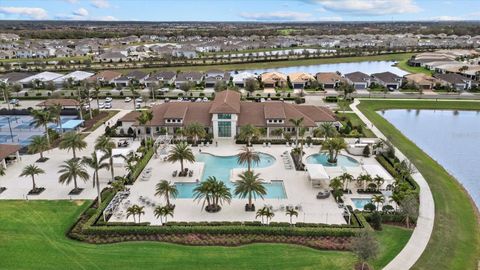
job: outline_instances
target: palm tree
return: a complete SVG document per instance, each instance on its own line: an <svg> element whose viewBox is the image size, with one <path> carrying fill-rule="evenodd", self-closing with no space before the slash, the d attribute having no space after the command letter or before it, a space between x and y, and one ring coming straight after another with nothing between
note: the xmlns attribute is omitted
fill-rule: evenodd
<svg viewBox="0 0 480 270"><path fill-rule="evenodd" d="M11 89L11 86L4 82L0 82L0 88L4 97L4 101L7 105L8 110L10 110L10 106L9 97Z"/></svg>
<svg viewBox="0 0 480 270"><path fill-rule="evenodd" d="M4 164L0 164L0 176L4 176L6 173L6 168L2 165Z"/></svg>
<svg viewBox="0 0 480 270"><path fill-rule="evenodd" d="M240 130L238 137L240 140L244 140L247 141L247 146L250 146L252 138L260 135L260 130L254 126L250 124L248 124L246 125L241 127Z"/></svg>
<svg viewBox="0 0 480 270"><path fill-rule="evenodd" d="M99 178L98 171L102 169L109 169L109 164L105 162L102 162L107 158L104 156L100 158L99 158L96 151L94 151L91 155L90 157L83 157L82 159L82 163L91 168L94 170L93 179L93 187L97 186L98 205L100 208L101 200L101 196Z"/></svg>
<svg viewBox="0 0 480 270"><path fill-rule="evenodd" d="M368 174L360 174L357 178L356 180L358 184L359 183L363 184L363 189L366 189L367 184L371 182L372 182L372 177Z"/></svg>
<svg viewBox="0 0 480 270"><path fill-rule="evenodd" d="M192 163L195 161L195 157L191 149L188 145L188 144L184 142L179 142L181 143L178 143L171 149L167 158L168 161L174 163L180 160L181 168L182 173L184 169L184 160Z"/></svg>
<svg viewBox="0 0 480 270"><path fill-rule="evenodd" d="M264 224L264 218L266 211L267 208L266 207L262 207L264 208L259 208L261 209L257 210L256 214L256 218L261 217L261 223Z"/></svg>
<svg viewBox="0 0 480 270"><path fill-rule="evenodd" d="M256 174L252 171L245 171L238 175L241 179L234 183L235 187L234 194L238 196L243 199L248 197L248 203L245 207L246 211L254 211L255 207L252 202L252 196L255 200L257 196L263 199L263 196L267 194L266 189L262 181L259 176L261 174Z"/></svg>
<svg viewBox="0 0 480 270"><path fill-rule="evenodd" d="M114 157L113 153L113 149L116 147L114 142L111 139L111 138L105 135L101 135L103 136L98 137L96 141L95 142L95 150L99 150L103 153L105 157L109 159L109 164L111 175L111 181L113 182L115 178L114 174L113 157Z"/></svg>
<svg viewBox="0 0 480 270"><path fill-rule="evenodd" d="M207 134L203 125L199 123L195 122L186 126L185 130L187 135L192 137L194 141L194 145L197 145L197 142L199 138L202 138L206 136L206 134Z"/></svg>
<svg viewBox="0 0 480 270"><path fill-rule="evenodd" d="M153 115L152 111L142 111L142 113L137 117L137 121L138 121L140 126L143 126L144 130L144 137L146 140L147 134L147 129L146 125L153 119Z"/></svg>
<svg viewBox="0 0 480 270"><path fill-rule="evenodd" d="M213 176L211 176L194 188L194 194L195 200L203 200L203 205L208 204L204 209L208 212L217 212L221 210L221 205L225 202L230 203L232 196L230 190L224 182L218 180Z"/></svg>
<svg viewBox="0 0 480 270"><path fill-rule="evenodd" d="M32 113L33 120L31 124L36 128L43 127L44 127L45 132L47 141L48 148L50 148L50 137L48 131L48 124L54 121L54 118L50 111L46 110L45 111L39 110L32 110L31 115Z"/></svg>
<svg viewBox="0 0 480 270"><path fill-rule="evenodd" d="M45 136L41 136L37 135L37 136L32 137L30 144L28 146L28 153L33 154L38 152L40 154L40 158L39 160L41 161L45 160L43 153L44 151L48 150L48 148L46 138Z"/></svg>
<svg viewBox="0 0 480 270"><path fill-rule="evenodd" d="M154 210L154 214L156 218L160 218L160 220L162 224L163 225L167 223L167 216L169 216L173 217L174 211L175 210L171 207L167 206L157 206ZM162 217L164 217L164 220L162 220Z"/></svg>
<svg viewBox="0 0 480 270"><path fill-rule="evenodd" d="M373 195L372 198L372 202L375 203L376 207L376 211L378 211L378 207L381 202L382 205L385 201L385 199L383 195Z"/></svg>
<svg viewBox="0 0 480 270"><path fill-rule="evenodd" d="M136 219L137 209L139 206L137 205L133 205L129 207L128 207L126 211L126 215L127 221L130 216L133 216L134 222L135 223L136 223Z"/></svg>
<svg viewBox="0 0 480 270"><path fill-rule="evenodd" d="M137 206L136 209L136 213L138 216L138 221L140 224L141 220L141 215L144 215L145 214L144 207L145 206Z"/></svg>
<svg viewBox="0 0 480 270"><path fill-rule="evenodd" d="M343 189L348 190L349 183L353 181L354 179L353 175L350 174L346 172L339 176L338 177L343 184Z"/></svg>
<svg viewBox="0 0 480 270"><path fill-rule="evenodd" d="M290 208L286 210L286 215L289 216L290 220L290 224L292 224L292 218L293 216L298 217L298 213L299 215L298 210L297 212L294 208Z"/></svg>
<svg viewBox="0 0 480 270"><path fill-rule="evenodd" d="M44 170L35 165L32 164L25 167L24 168L19 176L21 177L30 176L32 179L33 189L32 187L32 192L35 192L37 189L35 181L35 175L44 174L45 172Z"/></svg>
<svg viewBox="0 0 480 270"><path fill-rule="evenodd" d="M131 92L133 97L133 101L134 111L136 111L136 97L138 96L138 92L136 91L137 87L137 83L132 80L129 83L129 89Z"/></svg>
<svg viewBox="0 0 480 270"><path fill-rule="evenodd" d="M72 150L74 160L76 157L76 150L82 150L86 148L87 147L87 143L86 143L81 135L73 131L74 132L69 132L64 135L59 145L60 150L61 149L67 149L67 151Z"/></svg>
<svg viewBox="0 0 480 270"><path fill-rule="evenodd" d="M333 194L336 201L343 195L343 191L342 190L343 184L339 177L335 177L330 181L329 186L330 187L333 189Z"/></svg>
<svg viewBox="0 0 480 270"><path fill-rule="evenodd" d="M331 163L336 163L337 161L338 154L341 150L346 148L347 146L344 139L342 138L333 138L326 140L323 144L323 148L328 150L329 155L328 162Z"/></svg>
<svg viewBox="0 0 480 270"><path fill-rule="evenodd" d="M84 182L88 181L89 177L89 175L87 171L81 161L77 158L73 158L69 160L64 162L64 164L60 166L61 169L57 172L61 174L59 178L59 182L63 184L66 183L66 184L70 184L73 179L74 185L74 190L72 190L72 194L73 193L80 191L77 185L77 178L84 180Z"/></svg>
<svg viewBox="0 0 480 270"><path fill-rule="evenodd" d="M376 185L378 191L379 190L381 186L385 181L385 179L378 175L377 175L372 179L372 183L373 181Z"/></svg>
<svg viewBox="0 0 480 270"><path fill-rule="evenodd" d="M273 211L269 208L268 207L264 207L262 212L264 217L267 219L265 220L267 225L269 224L269 220L271 220L274 216L275 215Z"/></svg>
<svg viewBox="0 0 480 270"><path fill-rule="evenodd" d="M164 180L160 180L160 181L156 186L156 191L155 195L162 197L165 197L167 203L167 207L169 207L173 208L170 202L170 197L175 199L178 194L178 190L176 185L169 182L170 181Z"/></svg>
<svg viewBox="0 0 480 270"><path fill-rule="evenodd" d="M323 134L325 142L328 138L333 137L337 134L337 131L335 127L332 122L324 122L326 123L322 123L320 127L320 133Z"/></svg>
<svg viewBox="0 0 480 270"><path fill-rule="evenodd" d="M57 125L60 129L60 133L63 134L63 131L61 117L62 106L60 104L56 104L49 107L49 111L51 112L53 118Z"/></svg>
<svg viewBox="0 0 480 270"><path fill-rule="evenodd" d="M298 145L298 141L300 132L300 129L303 125L304 118L302 117L298 119L289 119L289 120L294 126L296 132L295 135L295 144Z"/></svg>
<svg viewBox="0 0 480 270"><path fill-rule="evenodd" d="M260 161L261 160L259 154L248 147L246 146L245 146L241 148L241 152L236 155L237 159L237 163L240 165L247 165L247 170L250 171L252 163L253 163L257 165Z"/></svg>

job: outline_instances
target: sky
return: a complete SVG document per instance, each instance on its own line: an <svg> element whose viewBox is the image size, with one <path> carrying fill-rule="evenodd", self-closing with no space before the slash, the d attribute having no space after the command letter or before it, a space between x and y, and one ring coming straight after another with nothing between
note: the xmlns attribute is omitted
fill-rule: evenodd
<svg viewBox="0 0 480 270"><path fill-rule="evenodd" d="M453 20L480 20L480 0L235 0L70 0L0 0L0 20L93 20L116 21L247 21L270 22L321 21L382 21Z"/></svg>

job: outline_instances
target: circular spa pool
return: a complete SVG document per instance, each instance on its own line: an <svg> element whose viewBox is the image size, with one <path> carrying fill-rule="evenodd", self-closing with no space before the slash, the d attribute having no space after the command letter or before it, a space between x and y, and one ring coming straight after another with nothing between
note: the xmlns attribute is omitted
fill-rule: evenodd
<svg viewBox="0 0 480 270"><path fill-rule="evenodd" d="M306 158L306 162L312 164L321 164L324 166L330 166L328 167L339 166L352 167L359 166L359 162L355 159L344 155L338 155L336 164L332 164L328 162L328 154L324 153L317 153L319 154L315 154L311 155Z"/></svg>

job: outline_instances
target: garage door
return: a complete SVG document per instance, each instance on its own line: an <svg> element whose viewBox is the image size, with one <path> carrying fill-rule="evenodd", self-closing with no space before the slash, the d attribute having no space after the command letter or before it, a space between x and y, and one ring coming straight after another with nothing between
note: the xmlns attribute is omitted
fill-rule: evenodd
<svg viewBox="0 0 480 270"><path fill-rule="evenodd" d="M356 89L366 89L366 85L364 84L355 84L354 87Z"/></svg>
<svg viewBox="0 0 480 270"><path fill-rule="evenodd" d="M392 89L397 89L398 85L396 84L387 84L387 88Z"/></svg>

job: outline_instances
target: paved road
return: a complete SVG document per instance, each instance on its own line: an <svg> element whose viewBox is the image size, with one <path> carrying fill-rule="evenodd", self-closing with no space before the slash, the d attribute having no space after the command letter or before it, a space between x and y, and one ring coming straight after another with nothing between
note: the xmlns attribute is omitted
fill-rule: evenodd
<svg viewBox="0 0 480 270"><path fill-rule="evenodd" d="M427 245L433 230L435 214L435 207L433 197L431 191L427 182L421 174L418 172L412 175L413 179L417 182L420 187L419 199L420 197L419 215L416 228L405 247L402 250L383 270L399 270L410 269L420 257ZM356 106L362 101L357 98L351 106L352 109L360 118L374 133L377 137L387 139ZM396 147L395 152L399 160L408 160Z"/></svg>

